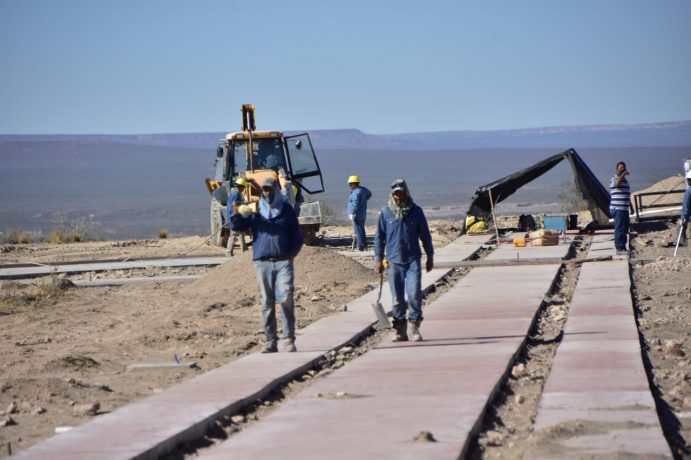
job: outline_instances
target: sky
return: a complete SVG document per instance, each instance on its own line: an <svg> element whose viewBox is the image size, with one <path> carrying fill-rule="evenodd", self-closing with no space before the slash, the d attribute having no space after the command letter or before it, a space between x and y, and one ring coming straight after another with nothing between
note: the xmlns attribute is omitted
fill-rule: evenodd
<svg viewBox="0 0 691 460"><path fill-rule="evenodd" d="M630 124L691 120L691 0L423 0L274 1L194 0L0 0L0 134L110 134L222 132L240 129L242 103L255 103L258 130L358 129L370 134L385 134L457 130L492 130L603 124Z"/></svg>

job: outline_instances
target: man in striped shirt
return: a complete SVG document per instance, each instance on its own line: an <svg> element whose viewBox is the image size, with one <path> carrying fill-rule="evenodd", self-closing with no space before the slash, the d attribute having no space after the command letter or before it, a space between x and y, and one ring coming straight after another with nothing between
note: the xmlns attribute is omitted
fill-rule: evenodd
<svg viewBox="0 0 691 460"><path fill-rule="evenodd" d="M630 174L627 170L624 162L618 162L616 166L617 174L611 179L610 186L610 213L614 219L614 238L616 251L617 255L626 255L627 239L629 227L630 189L629 184L626 178Z"/></svg>

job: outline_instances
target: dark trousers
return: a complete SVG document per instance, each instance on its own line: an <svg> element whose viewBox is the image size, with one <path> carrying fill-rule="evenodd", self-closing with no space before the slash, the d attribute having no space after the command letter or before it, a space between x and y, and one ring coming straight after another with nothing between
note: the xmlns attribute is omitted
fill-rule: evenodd
<svg viewBox="0 0 691 460"><path fill-rule="evenodd" d="M620 250L625 251L627 246L627 240L630 222L628 210L622 210L616 209L614 212L614 238L616 250Z"/></svg>

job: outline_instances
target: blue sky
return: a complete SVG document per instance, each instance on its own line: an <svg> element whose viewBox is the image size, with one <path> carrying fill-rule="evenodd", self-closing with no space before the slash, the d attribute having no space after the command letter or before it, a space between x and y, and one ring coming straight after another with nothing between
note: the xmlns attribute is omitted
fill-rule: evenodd
<svg viewBox="0 0 691 460"><path fill-rule="evenodd" d="M402 1L352 0L340 2L319 1L121 0L0 0L0 134L102 133L107 134L230 131L240 128L240 104L252 101L257 107L257 128L289 130L355 128L372 134L456 130L494 130L568 125L621 124L691 120L691 0L590 0Z"/></svg>

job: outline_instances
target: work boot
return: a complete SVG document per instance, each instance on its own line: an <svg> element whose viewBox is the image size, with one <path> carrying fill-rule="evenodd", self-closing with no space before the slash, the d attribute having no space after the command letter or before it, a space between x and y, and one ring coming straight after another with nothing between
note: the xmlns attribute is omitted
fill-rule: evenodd
<svg viewBox="0 0 691 460"><path fill-rule="evenodd" d="M394 321L393 323L393 327L395 331L395 335L391 342L401 342L408 341L407 331L407 322L404 318L404 320Z"/></svg>
<svg viewBox="0 0 691 460"><path fill-rule="evenodd" d="M277 342L273 341L271 342L267 342L261 352L262 353L273 353L278 352Z"/></svg>
<svg viewBox="0 0 691 460"><path fill-rule="evenodd" d="M423 340L423 339L420 333L419 329L421 322L421 321L417 320L419 321L411 321L411 340L414 342L419 342Z"/></svg>
<svg viewBox="0 0 691 460"><path fill-rule="evenodd" d="M284 348L286 352L296 352L297 350L296 348L294 339L286 339L285 341Z"/></svg>

